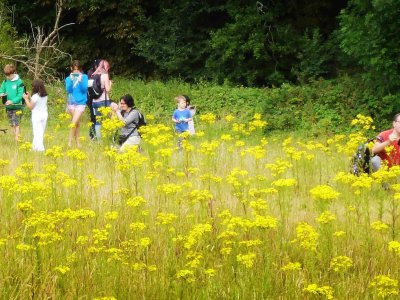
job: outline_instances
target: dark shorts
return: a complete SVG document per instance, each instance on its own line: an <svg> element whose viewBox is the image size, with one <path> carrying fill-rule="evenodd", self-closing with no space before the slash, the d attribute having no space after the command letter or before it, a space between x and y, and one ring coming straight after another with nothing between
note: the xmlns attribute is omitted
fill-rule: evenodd
<svg viewBox="0 0 400 300"><path fill-rule="evenodd" d="M22 110L7 110L6 113L7 113L7 117L9 121L10 126L12 127L19 126L22 116Z"/></svg>

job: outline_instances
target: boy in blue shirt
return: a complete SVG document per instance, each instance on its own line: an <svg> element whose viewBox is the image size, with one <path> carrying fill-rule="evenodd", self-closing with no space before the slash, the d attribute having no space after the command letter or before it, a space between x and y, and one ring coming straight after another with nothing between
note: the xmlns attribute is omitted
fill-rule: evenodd
<svg viewBox="0 0 400 300"><path fill-rule="evenodd" d="M177 134L180 134L184 132L188 131L189 127L188 122L192 120L192 117L190 112L186 107L186 100L183 96L179 96L175 98L175 99L177 103L177 108L174 112L172 118L172 120L175 124L175 129ZM182 140L181 136L178 141L178 148L181 149Z"/></svg>

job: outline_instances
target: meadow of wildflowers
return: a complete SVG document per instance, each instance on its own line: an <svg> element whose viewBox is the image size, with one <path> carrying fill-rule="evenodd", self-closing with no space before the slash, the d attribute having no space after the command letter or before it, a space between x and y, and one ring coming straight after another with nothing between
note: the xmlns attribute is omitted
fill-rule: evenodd
<svg viewBox="0 0 400 300"><path fill-rule="evenodd" d="M2 135L0 153L0 291L3 299L220 299L396 299L399 293L400 227L400 186L397 182L400 168L383 169L369 176L355 177L349 173L349 159L360 141L364 141L373 125L370 118L360 115L352 123L355 133L328 137L323 140L302 140L290 135L265 137L262 133L267 123L258 113L248 123L236 122L234 115L219 119L211 113L196 116L196 135L185 138L182 151L177 151L177 139L170 124L159 124L148 114L149 125L142 129L142 151L130 150L121 154L111 144L113 133L122 125L109 120L103 122L103 138L101 142L91 142L85 137L87 126L82 129L82 149L66 148L69 117L63 115L46 131L46 153L31 153L28 133L22 142L16 145L10 136ZM390 185L389 191L382 188L382 183Z"/></svg>

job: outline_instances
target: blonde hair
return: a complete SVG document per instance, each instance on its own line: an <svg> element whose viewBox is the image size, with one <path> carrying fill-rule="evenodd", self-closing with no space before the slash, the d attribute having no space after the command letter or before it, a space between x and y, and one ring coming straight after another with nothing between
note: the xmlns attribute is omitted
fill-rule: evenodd
<svg viewBox="0 0 400 300"><path fill-rule="evenodd" d="M186 98L182 96L178 96L174 98L176 103L178 104L180 101L185 101L186 103Z"/></svg>
<svg viewBox="0 0 400 300"><path fill-rule="evenodd" d="M8 76L15 73L16 69L14 65L12 64L6 64L4 68L4 73L7 77Z"/></svg>

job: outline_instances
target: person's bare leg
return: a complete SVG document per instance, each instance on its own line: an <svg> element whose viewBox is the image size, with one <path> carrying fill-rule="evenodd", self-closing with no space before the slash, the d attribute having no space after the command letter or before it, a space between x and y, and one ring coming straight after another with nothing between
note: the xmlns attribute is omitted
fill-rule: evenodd
<svg viewBox="0 0 400 300"><path fill-rule="evenodd" d="M68 147L72 147L72 142L75 134L75 125L74 126L74 127L71 127L69 132L68 141ZM71 123L71 124L76 124L74 123L74 119L75 109L70 108L69 111L70 114L72 118Z"/></svg>
<svg viewBox="0 0 400 300"><path fill-rule="evenodd" d="M19 125L18 125L14 127L15 139L17 141L19 141L19 137L20 129Z"/></svg>
<svg viewBox="0 0 400 300"><path fill-rule="evenodd" d="M72 127L70 133L70 138L72 144L72 139L75 139L76 145L78 147L80 147L79 137L80 129L80 119L83 113L83 111L74 110L72 113L73 115L72 122L74 125L73 129ZM69 146L71 146L70 143Z"/></svg>

